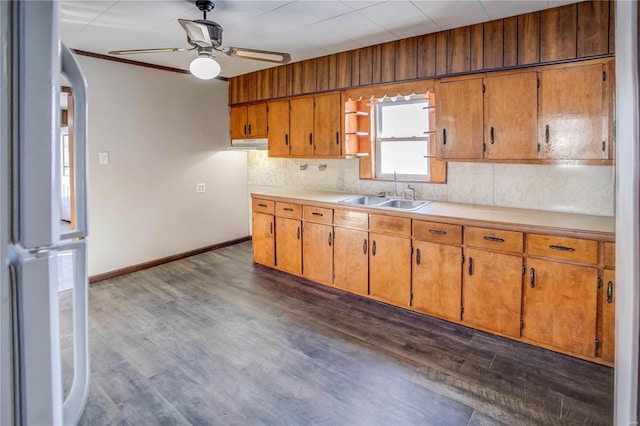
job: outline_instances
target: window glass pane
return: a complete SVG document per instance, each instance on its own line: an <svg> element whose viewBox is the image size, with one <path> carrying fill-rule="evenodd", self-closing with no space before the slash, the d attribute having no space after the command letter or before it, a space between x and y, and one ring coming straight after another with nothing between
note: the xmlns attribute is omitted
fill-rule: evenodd
<svg viewBox="0 0 640 426"><path fill-rule="evenodd" d="M395 138L410 137L424 137L429 129L429 116L427 108L428 102L409 103L391 103L381 105L380 112L380 122L381 126L380 130L379 137L384 138L397 137Z"/></svg>
<svg viewBox="0 0 640 426"><path fill-rule="evenodd" d="M395 170L398 174L407 175L428 175L428 159L424 158L428 153L428 141L423 140L421 141L392 141L388 142L382 141L380 144L380 171L382 175L392 174Z"/></svg>

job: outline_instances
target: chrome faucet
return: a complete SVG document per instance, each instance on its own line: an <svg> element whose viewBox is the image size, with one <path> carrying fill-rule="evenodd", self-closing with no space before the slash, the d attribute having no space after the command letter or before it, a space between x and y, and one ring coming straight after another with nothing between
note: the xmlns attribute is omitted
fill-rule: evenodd
<svg viewBox="0 0 640 426"><path fill-rule="evenodd" d="M416 193L415 188L408 184L406 189L403 192L403 198L405 199L416 200ZM407 192L410 191L410 198L407 198Z"/></svg>
<svg viewBox="0 0 640 426"><path fill-rule="evenodd" d="M398 182L397 177L397 173L394 169L393 175L394 173L394 178L395 196L397 197L399 196L398 189Z"/></svg>

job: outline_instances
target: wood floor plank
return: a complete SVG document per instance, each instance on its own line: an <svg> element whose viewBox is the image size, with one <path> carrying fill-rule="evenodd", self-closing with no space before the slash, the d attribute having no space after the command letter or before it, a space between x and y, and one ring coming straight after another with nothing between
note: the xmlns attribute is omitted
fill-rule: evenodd
<svg viewBox="0 0 640 426"><path fill-rule="evenodd" d="M611 422L613 378L611 369L379 303L253 264L250 241L98 283L90 287L90 346L92 371L90 396L81 424L260 424L395 425L606 424ZM71 367L70 302L61 300L62 357L65 375Z"/></svg>

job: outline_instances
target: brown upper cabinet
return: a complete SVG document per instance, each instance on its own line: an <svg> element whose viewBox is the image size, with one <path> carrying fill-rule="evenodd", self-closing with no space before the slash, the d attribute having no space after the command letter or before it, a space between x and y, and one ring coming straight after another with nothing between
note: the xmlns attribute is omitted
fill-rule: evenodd
<svg viewBox="0 0 640 426"><path fill-rule="evenodd" d="M262 138L267 137L267 104L264 102L245 106L232 106L230 112L230 127L231 139Z"/></svg>
<svg viewBox="0 0 640 426"><path fill-rule="evenodd" d="M329 93L312 97L298 97L269 103L269 155L273 157L342 157L342 142L341 97L340 93Z"/></svg>
<svg viewBox="0 0 640 426"><path fill-rule="evenodd" d="M445 159L498 159L503 160L536 159L537 123L537 76L535 72L520 73L440 83L437 99L438 104L436 110L437 118L438 157Z"/></svg>
<svg viewBox="0 0 640 426"><path fill-rule="evenodd" d="M542 70L540 78L540 111L539 130L540 158L558 160L585 160L608 159L610 151L608 147L609 132L604 124L605 106L609 104L603 97L604 93L613 93L609 90L605 91L607 83L606 72L607 67L600 62L586 65Z"/></svg>

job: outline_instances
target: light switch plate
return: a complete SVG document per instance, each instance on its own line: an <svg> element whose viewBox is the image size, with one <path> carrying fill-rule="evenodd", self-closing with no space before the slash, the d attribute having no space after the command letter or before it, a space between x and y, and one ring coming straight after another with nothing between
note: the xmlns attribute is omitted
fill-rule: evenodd
<svg viewBox="0 0 640 426"><path fill-rule="evenodd" d="M102 165L108 165L109 163L109 152L107 151L103 151L99 152L99 164Z"/></svg>

